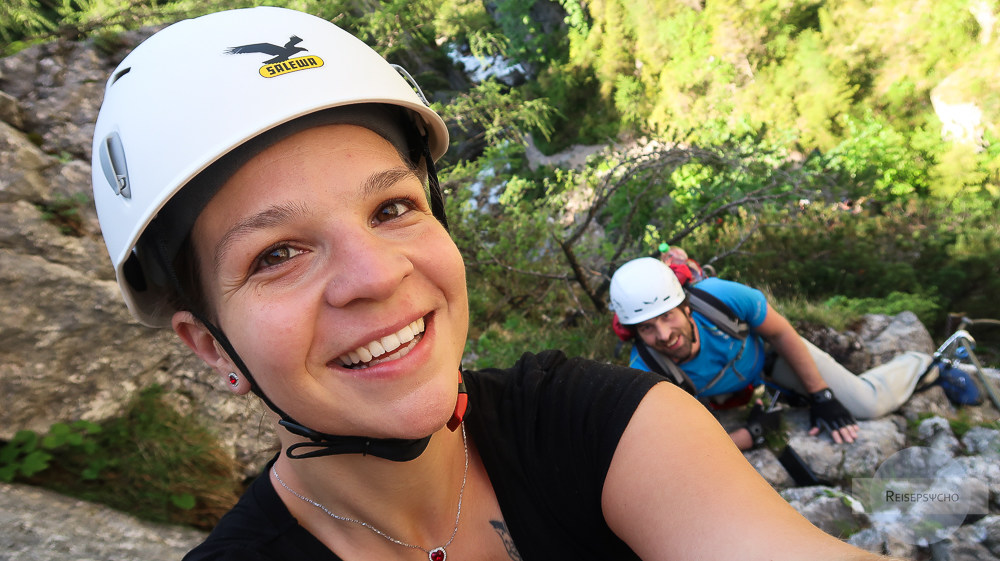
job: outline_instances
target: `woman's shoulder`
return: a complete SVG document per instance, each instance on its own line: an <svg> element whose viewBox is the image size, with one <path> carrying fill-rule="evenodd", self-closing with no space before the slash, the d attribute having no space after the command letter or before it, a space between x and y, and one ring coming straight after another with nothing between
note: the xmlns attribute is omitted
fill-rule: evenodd
<svg viewBox="0 0 1000 561"><path fill-rule="evenodd" d="M477 392L501 392L507 395L523 393L529 396L545 395L552 392L563 396L577 392L619 391L624 392L637 391L642 393L662 379L658 376L627 367L580 357L568 357L562 350L546 350L537 353L526 352L509 368L490 368L465 372L464 377L468 385L473 386Z"/></svg>
<svg viewBox="0 0 1000 561"><path fill-rule="evenodd" d="M466 373L465 378L469 395L470 421L487 432L503 430L518 434L554 434L563 439L566 426L588 429L581 436L588 440L598 433L607 434L610 442L615 440L646 393L663 378L652 373L578 357L568 357L560 351L546 351L538 353L526 353L508 369L487 369Z"/></svg>
<svg viewBox="0 0 1000 561"><path fill-rule="evenodd" d="M337 557L297 523L275 492L268 477L262 475L253 481L233 508L224 515L205 541L187 554L182 561L274 561L307 558L319 561L340 561Z"/></svg>

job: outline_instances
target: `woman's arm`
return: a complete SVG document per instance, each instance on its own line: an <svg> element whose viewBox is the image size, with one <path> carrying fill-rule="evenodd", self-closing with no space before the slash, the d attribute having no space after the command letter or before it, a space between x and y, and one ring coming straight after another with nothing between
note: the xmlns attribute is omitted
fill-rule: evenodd
<svg viewBox="0 0 1000 561"><path fill-rule="evenodd" d="M610 528L644 560L794 560L823 559L862 560L883 558L853 547L819 530L782 499L742 456L720 425L700 403L670 384L660 383L653 387L639 405L620 440L607 475L602 495L602 508Z"/></svg>

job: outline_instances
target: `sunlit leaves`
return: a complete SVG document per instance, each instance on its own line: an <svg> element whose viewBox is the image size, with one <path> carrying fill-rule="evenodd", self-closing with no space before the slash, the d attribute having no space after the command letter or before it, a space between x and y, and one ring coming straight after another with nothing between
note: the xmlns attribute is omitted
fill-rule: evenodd
<svg viewBox="0 0 1000 561"><path fill-rule="evenodd" d="M443 117L466 132L479 133L484 141L489 144L497 144L507 139L523 144L525 132L532 130L537 130L547 137L552 134L551 120L556 111L543 99L525 99L519 90L507 88L494 80L486 80L467 92L459 95L449 104L442 108Z"/></svg>

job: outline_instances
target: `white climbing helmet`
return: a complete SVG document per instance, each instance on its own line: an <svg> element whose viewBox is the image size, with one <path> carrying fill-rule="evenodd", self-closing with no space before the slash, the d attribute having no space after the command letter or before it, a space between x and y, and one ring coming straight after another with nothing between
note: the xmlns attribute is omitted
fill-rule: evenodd
<svg viewBox="0 0 1000 561"><path fill-rule="evenodd" d="M219 12L173 24L141 43L120 63L108 81L94 133L92 178L95 202L104 237L124 299L133 315L147 326L168 326L173 312L169 290L149 272L136 245L166 204L203 170L249 140L284 123L331 108L371 103L406 109L418 132L424 135L433 161L444 155L449 143L446 125L406 77L362 41L324 19L293 10L268 6Z"/></svg>
<svg viewBox="0 0 1000 561"><path fill-rule="evenodd" d="M634 325L660 315L680 305L685 300L685 292L677 277L670 267L657 259L649 257L643 257L625 263L613 274L610 285L610 295L612 308L623 325Z"/></svg>

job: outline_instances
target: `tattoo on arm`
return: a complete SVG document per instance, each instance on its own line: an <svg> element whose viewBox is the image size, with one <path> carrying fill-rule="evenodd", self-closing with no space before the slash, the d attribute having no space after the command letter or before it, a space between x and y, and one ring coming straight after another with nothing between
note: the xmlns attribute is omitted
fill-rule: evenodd
<svg viewBox="0 0 1000 561"><path fill-rule="evenodd" d="M489 522L503 542L507 551L509 558L513 561L523 561L515 546L505 523L503 520L492 520Z"/></svg>

